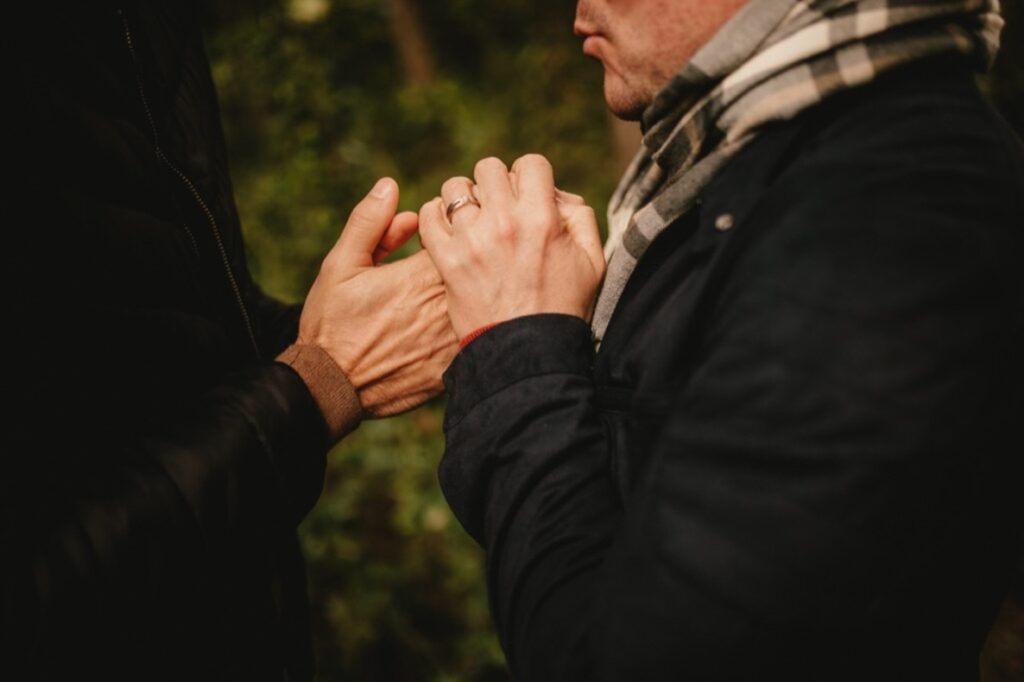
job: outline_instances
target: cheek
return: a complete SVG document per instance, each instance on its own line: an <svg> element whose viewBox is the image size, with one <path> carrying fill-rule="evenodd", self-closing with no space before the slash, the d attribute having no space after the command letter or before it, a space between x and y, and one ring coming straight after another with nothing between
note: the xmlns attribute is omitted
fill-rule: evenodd
<svg viewBox="0 0 1024 682"><path fill-rule="evenodd" d="M698 47L705 43L726 18L734 12L734 6L745 4L746 0L622 0L623 11L618 24L618 52L625 73L643 87L657 91L689 61Z"/></svg>
<svg viewBox="0 0 1024 682"><path fill-rule="evenodd" d="M650 84L651 74L657 72L672 52L672 46L664 44L665 36L660 35L661 31L656 28L658 21L636 25L635 21L625 24L617 31L613 64L621 78L629 83L635 88L643 88Z"/></svg>

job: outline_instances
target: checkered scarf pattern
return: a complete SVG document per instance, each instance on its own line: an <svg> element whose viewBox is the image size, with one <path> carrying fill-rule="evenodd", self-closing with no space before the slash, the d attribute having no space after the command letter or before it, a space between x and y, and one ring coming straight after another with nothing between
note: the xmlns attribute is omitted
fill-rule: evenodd
<svg viewBox="0 0 1024 682"><path fill-rule="evenodd" d="M988 69L995 57L1003 24L998 0L750 0L656 97L643 115L644 143L612 197L609 208L610 233L604 249L609 265L591 325L599 344L629 277L650 244L666 227L689 211L716 174L769 123L787 120L837 92L863 85L895 67L935 55L957 52L974 61L978 70Z"/></svg>

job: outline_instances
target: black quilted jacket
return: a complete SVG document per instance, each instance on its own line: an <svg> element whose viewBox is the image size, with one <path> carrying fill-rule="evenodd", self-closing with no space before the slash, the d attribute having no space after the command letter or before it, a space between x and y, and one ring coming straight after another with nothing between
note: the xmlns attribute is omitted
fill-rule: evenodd
<svg viewBox="0 0 1024 682"><path fill-rule="evenodd" d="M977 680L979 650L1023 545L1024 511L1020 490L1024 444L1024 148L983 99L966 68L939 60L902 69L772 128L738 155L703 194L701 206L663 232L645 253L625 290L596 355L586 323L568 316L534 315L497 326L466 346L447 373L446 451L441 466L441 485L458 518L487 551L492 610L513 671L522 680L862 681Z"/></svg>

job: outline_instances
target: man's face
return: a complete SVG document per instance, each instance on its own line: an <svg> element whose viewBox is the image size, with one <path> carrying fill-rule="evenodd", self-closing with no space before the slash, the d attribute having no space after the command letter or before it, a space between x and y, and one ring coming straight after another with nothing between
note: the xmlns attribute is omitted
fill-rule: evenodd
<svg viewBox="0 0 1024 682"><path fill-rule="evenodd" d="M609 108L620 118L637 121L659 91L694 55L748 0L578 0L574 30L576 34L584 38L583 52L601 61L604 67L604 95Z"/></svg>

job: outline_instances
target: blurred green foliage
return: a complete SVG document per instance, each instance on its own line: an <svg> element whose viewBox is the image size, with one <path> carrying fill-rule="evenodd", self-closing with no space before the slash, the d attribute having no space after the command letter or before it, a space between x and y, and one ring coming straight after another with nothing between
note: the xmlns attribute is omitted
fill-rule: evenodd
<svg viewBox="0 0 1024 682"><path fill-rule="evenodd" d="M233 174L255 274L267 290L296 301L301 298L350 209L382 174L395 177L402 189L401 209L414 210L438 193L442 181L455 174L470 175L476 160L493 154L510 161L529 151L541 151L554 161L560 185L602 204L617 178L604 170L602 160L612 153L607 134L608 120L600 95L600 72L583 58L571 33L573 7L568 3L503 2L496 5L460 0L437 3L397 2L393 0L289 0L261 4L221 2L208 46L229 135ZM409 24L422 39L419 52L404 57L396 44L409 45ZM413 7L416 20L399 25L392 18L394 6Z"/></svg>
<svg viewBox="0 0 1024 682"><path fill-rule="evenodd" d="M383 174L393 176L401 186L400 209L417 210L453 174L470 175L476 160L494 154L509 162L525 152L540 151L553 160L561 187L580 193L597 206L605 203L617 178L608 161L615 153L608 135L610 120L601 98L601 74L581 54L571 29L574 7L568 3L390 2L386 0L215 2L208 44L228 139L236 194L256 279L272 294L300 301L351 208ZM331 454L324 495L301 529L307 555L320 679L453 680L507 679L503 657L492 630L483 578L482 553L454 521L438 489L435 472L443 447L441 403L391 421L366 423Z"/></svg>
<svg viewBox="0 0 1024 682"><path fill-rule="evenodd" d="M437 194L441 181L454 174L470 175L476 160L494 154L509 162L525 152L542 152L552 160L560 187L582 194L595 207L605 206L630 146L622 126L615 128L601 98L601 68L584 58L571 31L574 3L519 0L487 3L470 0L216 0L210 8L208 44L228 139L236 194L256 279L270 292L287 300L301 300L349 211L381 175L397 178L402 192L400 208L412 211ZM429 680L499 680L508 678L488 613L481 552L454 521L438 489L435 470L443 447L441 403L392 420L366 423L331 454L324 495L301 529L307 554L320 679ZM983 82L1019 130L1024 130L1024 36L1012 16L1005 51L995 73ZM1011 15L1021 13L1016 3L1007 9Z"/></svg>

